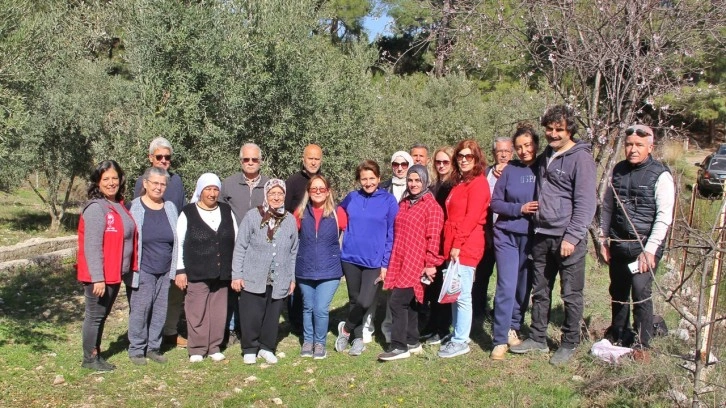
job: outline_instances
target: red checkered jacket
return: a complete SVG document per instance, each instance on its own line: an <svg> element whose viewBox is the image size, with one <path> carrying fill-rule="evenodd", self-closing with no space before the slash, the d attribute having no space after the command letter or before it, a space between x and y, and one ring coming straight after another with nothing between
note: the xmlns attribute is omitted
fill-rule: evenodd
<svg viewBox="0 0 726 408"><path fill-rule="evenodd" d="M420 281L424 268L438 266L444 261L440 253L440 240L443 223L443 211L431 193L427 193L412 206L409 200L403 199L399 205L399 210L394 223L394 237L393 248L384 284L384 289L403 288L413 288L417 302L423 302L423 285Z"/></svg>

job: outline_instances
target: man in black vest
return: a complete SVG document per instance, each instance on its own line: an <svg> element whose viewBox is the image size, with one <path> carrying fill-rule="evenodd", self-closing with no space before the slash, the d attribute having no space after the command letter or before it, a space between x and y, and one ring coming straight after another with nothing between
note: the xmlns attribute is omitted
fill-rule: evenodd
<svg viewBox="0 0 726 408"><path fill-rule="evenodd" d="M624 146L626 158L614 167L611 178L612 186L607 191L602 203L600 240L602 244L601 255L609 265L612 318L606 337L625 346L630 346L634 343L647 348L653 333L653 303L651 297L654 273L663 252L663 243L672 220L675 195L674 181L667 167L650 156L654 146L654 136L651 128L643 125L635 125L626 129ZM629 317L632 291L634 334L631 330Z"/></svg>

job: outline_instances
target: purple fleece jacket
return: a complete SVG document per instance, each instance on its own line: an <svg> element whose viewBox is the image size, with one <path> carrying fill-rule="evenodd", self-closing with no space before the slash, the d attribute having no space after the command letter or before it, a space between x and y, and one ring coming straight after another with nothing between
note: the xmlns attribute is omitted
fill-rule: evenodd
<svg viewBox="0 0 726 408"><path fill-rule="evenodd" d="M535 176L536 167L532 166L527 166L519 161L510 161L503 171L494 188L492 199L490 205L491 211L497 213L498 217L494 227L504 231L512 232L522 234L528 234L531 216L523 215L521 211L522 205L534 200L536 174Z"/></svg>
<svg viewBox="0 0 726 408"><path fill-rule="evenodd" d="M536 191L535 196L539 203L539 208L534 218L534 232L559 237L574 245L578 244L586 235L588 227L594 216L596 208L596 167L591 153L590 144L584 141L577 141L573 147L553 159L548 167L547 158L552 155L553 151L549 145L538 158L535 164L537 171Z"/></svg>

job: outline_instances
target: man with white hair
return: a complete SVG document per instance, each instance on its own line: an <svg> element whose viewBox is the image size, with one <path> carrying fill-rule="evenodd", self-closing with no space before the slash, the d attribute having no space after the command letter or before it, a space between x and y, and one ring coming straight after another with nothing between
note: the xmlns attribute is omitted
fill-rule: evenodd
<svg viewBox="0 0 726 408"><path fill-rule="evenodd" d="M643 125L635 125L626 129L624 147L626 159L614 166L611 177L612 188L607 189L602 205L601 218L601 254L609 266L612 316L611 325L605 334L611 341L630 347L634 342L647 349L653 334L653 303L651 297L654 272L663 253L664 241L673 218L673 209L675 198L675 189L672 175L666 166L653 158L654 136L651 128ZM631 293L633 304L633 334L629 318Z"/></svg>
<svg viewBox="0 0 726 408"><path fill-rule="evenodd" d="M253 143L245 143L240 149L239 159L241 168L241 172L236 173L224 179L220 192L219 201L230 204L237 224L241 224L246 214L250 209L263 205L264 199L264 185L270 179L261 173L262 155L260 147ZM239 340L239 293L233 290L228 291L227 331L222 345L228 346L235 343Z"/></svg>
<svg viewBox="0 0 726 408"><path fill-rule="evenodd" d="M180 213L186 202L183 183L180 174L169 171L172 159L173 150L169 141L163 137L157 137L150 142L148 158L153 167L159 168L167 171L169 175L168 185L163 194L163 199L174 204L178 212ZM169 288L166 320L162 332L164 344L175 345L178 347L186 347L188 341L178 334L178 325L184 305L184 293L179 288L172 284ZM136 180L134 191L134 198L142 196L143 182L143 175Z"/></svg>

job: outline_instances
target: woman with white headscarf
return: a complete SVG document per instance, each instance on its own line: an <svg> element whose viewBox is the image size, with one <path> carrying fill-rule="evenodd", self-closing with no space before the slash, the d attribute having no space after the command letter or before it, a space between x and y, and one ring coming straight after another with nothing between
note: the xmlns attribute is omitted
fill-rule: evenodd
<svg viewBox="0 0 726 408"><path fill-rule="evenodd" d="M278 363L275 354L279 325L279 319L285 298L292 293L295 287L295 269L298 246L298 233L295 217L284 209L286 189L285 183L279 179L270 179L264 186L264 205L249 210L241 222L237 239L235 245L232 266L232 289L240 293L238 309L245 312L240 315L241 343L244 364L254 364L258 356L270 364Z"/></svg>
<svg viewBox="0 0 726 408"><path fill-rule="evenodd" d="M219 349L225 333L228 289L231 275L235 236L237 232L237 223L229 205L218 201L221 181L214 173L205 173L198 179L195 191L190 203L183 208L177 223L178 250L177 269L174 278L175 284L182 290L186 290L185 304L184 308L187 320L188 340L187 349L192 363L202 362L206 355L215 362L226 358Z"/></svg>

